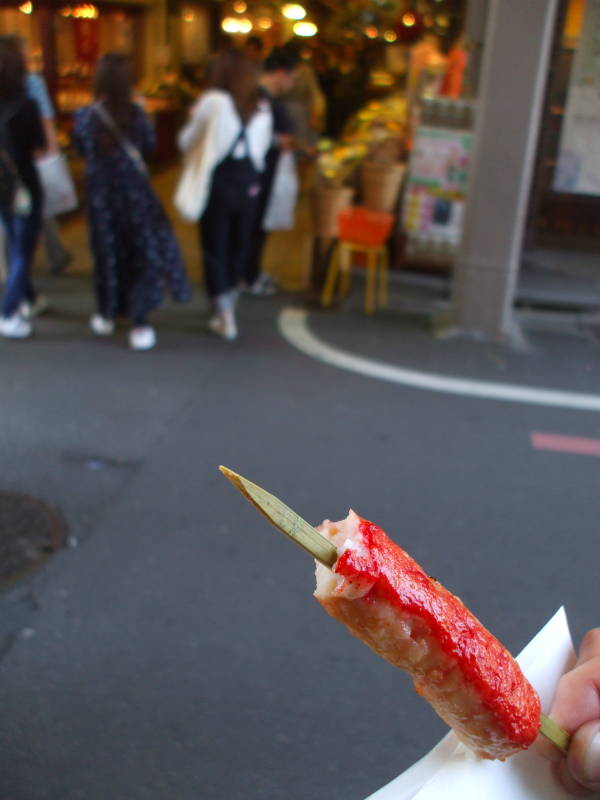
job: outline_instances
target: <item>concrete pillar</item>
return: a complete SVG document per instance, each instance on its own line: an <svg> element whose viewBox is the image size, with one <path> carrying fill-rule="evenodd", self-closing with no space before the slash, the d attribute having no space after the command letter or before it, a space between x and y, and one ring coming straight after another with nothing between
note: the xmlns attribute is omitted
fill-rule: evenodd
<svg viewBox="0 0 600 800"><path fill-rule="evenodd" d="M536 150L558 0L489 0L479 87L474 149L469 184L463 239L455 270L453 289L455 321L461 330L496 339L511 337L514 331L512 309Z"/></svg>

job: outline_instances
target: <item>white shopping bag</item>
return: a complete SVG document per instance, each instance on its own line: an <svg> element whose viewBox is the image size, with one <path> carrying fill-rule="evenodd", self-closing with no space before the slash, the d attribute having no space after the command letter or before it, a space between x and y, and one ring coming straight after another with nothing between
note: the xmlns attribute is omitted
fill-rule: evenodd
<svg viewBox="0 0 600 800"><path fill-rule="evenodd" d="M290 152L284 152L279 157L275 170L275 174L263 222L263 229L267 231L278 230L289 230L294 227L295 211L298 192L298 179L294 155Z"/></svg>
<svg viewBox="0 0 600 800"><path fill-rule="evenodd" d="M65 157L60 153L52 153L37 160L36 164L44 192L44 205L43 214L45 218L53 217L73 210L77 207L78 202L74 184Z"/></svg>

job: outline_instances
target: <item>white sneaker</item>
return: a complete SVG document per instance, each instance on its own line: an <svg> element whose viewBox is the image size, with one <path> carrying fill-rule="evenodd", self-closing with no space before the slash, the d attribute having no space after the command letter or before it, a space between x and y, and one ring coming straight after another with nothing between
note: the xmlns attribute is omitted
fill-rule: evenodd
<svg viewBox="0 0 600 800"><path fill-rule="evenodd" d="M24 319L31 319L46 312L50 307L50 303L44 295L38 294L34 302L23 301L20 305L19 312Z"/></svg>
<svg viewBox="0 0 600 800"><path fill-rule="evenodd" d="M238 332L234 316L223 317L216 315L209 319L207 325L210 331L229 341L237 340Z"/></svg>
<svg viewBox="0 0 600 800"><path fill-rule="evenodd" d="M102 317L100 314L94 314L90 319L90 328L96 335L103 336L109 336L113 334L115 326L113 320Z"/></svg>
<svg viewBox="0 0 600 800"><path fill-rule="evenodd" d="M157 339L156 334L153 328L148 326L147 326L133 328L129 334L129 344L132 350L151 350L156 344Z"/></svg>
<svg viewBox="0 0 600 800"><path fill-rule="evenodd" d="M0 318L0 334L7 338L16 338L20 339L29 337L32 333L32 325L17 312L10 317L4 317Z"/></svg>

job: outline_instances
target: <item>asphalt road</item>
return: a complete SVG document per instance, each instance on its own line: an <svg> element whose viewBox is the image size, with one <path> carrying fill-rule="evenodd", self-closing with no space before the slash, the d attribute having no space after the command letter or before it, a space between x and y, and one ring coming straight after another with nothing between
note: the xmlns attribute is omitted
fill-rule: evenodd
<svg viewBox="0 0 600 800"><path fill-rule="evenodd" d="M0 342L2 424L0 431L1 488L25 491L55 504L69 524L72 545L55 556L43 570L0 595L0 742L0 797L10 800L311 800L333 797L361 800L415 761L445 733L445 727L414 692L408 678L376 657L325 614L311 596L314 583L312 562L263 521L216 471L223 462L277 494L310 521L342 518L350 507L381 525L429 571L456 593L514 653L564 604L576 639L598 619L598 457L533 450L529 436L534 430L600 439L600 414L446 395L387 384L324 365L293 349L277 332L276 315L283 301L250 299L243 304L240 341L227 344L201 332L200 302L183 310L166 309L159 317L159 347L151 353L129 353L123 337L97 341L84 327L90 301L84 283L72 278L56 285L57 313L39 321L37 338L23 343ZM536 334L529 353L432 338L419 320L387 313L370 319L353 311L311 315L312 329L329 342L392 362L495 380L597 393L600 347L592 338L564 333Z"/></svg>

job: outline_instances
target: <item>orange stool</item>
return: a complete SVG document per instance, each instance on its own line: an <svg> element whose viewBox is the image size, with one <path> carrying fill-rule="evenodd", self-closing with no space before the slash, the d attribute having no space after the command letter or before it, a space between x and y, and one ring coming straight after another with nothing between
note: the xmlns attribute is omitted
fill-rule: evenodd
<svg viewBox="0 0 600 800"><path fill-rule="evenodd" d="M328 271L321 299L322 306L330 305L335 290L338 277L340 292L343 296L349 291L350 275L353 253L358 252L365 255L367 275L365 305L365 313L372 313L377 305L384 306L388 302L388 256L385 244L391 232L394 220L393 214L377 212L361 207L352 207L340 211L338 215L338 239Z"/></svg>

